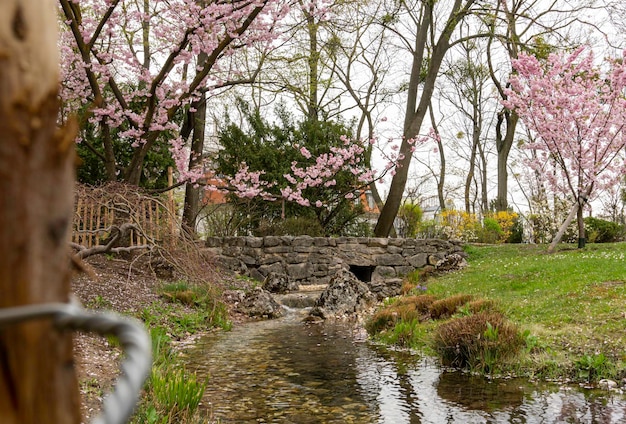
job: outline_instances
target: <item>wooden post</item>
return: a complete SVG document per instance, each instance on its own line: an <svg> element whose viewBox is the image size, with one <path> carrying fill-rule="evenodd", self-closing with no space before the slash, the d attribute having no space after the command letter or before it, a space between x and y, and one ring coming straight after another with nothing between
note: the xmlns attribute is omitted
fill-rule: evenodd
<svg viewBox="0 0 626 424"><path fill-rule="evenodd" d="M58 77L57 26L54 0L1 0L0 5L0 308L5 307L53 302L67 302L70 285L70 272L68 242L72 214L74 143L75 130L57 129L58 95ZM80 423L78 387L73 362L71 333L57 330L49 318L0 328L0 422L4 424Z"/></svg>

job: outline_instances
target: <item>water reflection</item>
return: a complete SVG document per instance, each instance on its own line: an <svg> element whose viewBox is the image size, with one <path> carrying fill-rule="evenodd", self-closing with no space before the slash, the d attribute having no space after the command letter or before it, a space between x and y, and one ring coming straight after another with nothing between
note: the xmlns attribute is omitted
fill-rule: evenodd
<svg viewBox="0 0 626 424"><path fill-rule="evenodd" d="M443 372L430 360L355 341L352 328L344 325L304 325L296 314L282 319L248 324L236 327L231 332L209 335L187 352L190 367L202 375L210 377L204 403L222 423L377 423L382 424L431 423L626 423L626 403L623 398L612 398L593 392L565 391L550 385L534 386L520 380L488 380L459 373Z"/></svg>

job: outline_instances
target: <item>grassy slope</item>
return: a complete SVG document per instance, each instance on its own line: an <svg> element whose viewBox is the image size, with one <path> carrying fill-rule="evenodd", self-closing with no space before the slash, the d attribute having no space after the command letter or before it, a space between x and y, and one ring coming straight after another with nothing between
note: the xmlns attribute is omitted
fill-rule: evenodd
<svg viewBox="0 0 626 424"><path fill-rule="evenodd" d="M589 245L582 251L565 245L557 253L550 255L545 254L546 246L519 245L469 246L465 249L469 254L469 267L465 270L429 280L427 292L439 296L446 296L458 293L467 293L494 300L511 320L538 337L540 345L545 347L543 358L566 367L576 361L583 355L604 354L620 367L626 359L626 243ZM535 363L540 359L534 358Z"/></svg>

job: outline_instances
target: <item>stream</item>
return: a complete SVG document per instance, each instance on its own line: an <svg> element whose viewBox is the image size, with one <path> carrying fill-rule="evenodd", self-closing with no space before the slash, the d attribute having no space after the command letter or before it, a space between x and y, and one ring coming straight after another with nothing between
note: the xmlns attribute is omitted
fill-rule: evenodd
<svg viewBox="0 0 626 424"><path fill-rule="evenodd" d="M433 359L390 349L367 342L364 332L344 323L304 324L302 309L289 308L289 313L281 319L248 323L236 326L230 331L206 335L185 351L188 367L202 378L208 377L208 386L202 404L219 423L291 423L296 424L319 423L387 423L392 424L415 423L626 423L626 397L604 391L565 387L546 383L534 384L522 379L499 379L491 380L462 373L442 370Z"/></svg>

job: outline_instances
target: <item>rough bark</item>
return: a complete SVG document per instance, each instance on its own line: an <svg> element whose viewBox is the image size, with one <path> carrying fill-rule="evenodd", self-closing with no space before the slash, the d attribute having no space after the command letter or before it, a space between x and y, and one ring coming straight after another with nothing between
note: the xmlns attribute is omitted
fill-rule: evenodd
<svg viewBox="0 0 626 424"><path fill-rule="evenodd" d="M74 131L56 129L58 80L57 25L54 4L51 0L5 0L0 3L0 308L30 304L68 301L70 282L69 253L67 244L72 213ZM23 324L8 326L0 330L0 421L4 424L56 423L63 424L80 422L78 389L73 362L71 333L56 329L50 320L37 320Z"/></svg>
<svg viewBox="0 0 626 424"><path fill-rule="evenodd" d="M497 169L497 196L495 204L497 211L506 211L508 207L508 169L507 167L509 154L515 137L515 132L519 118L515 112L507 111L503 111L499 114L496 129ZM504 123L505 131L501 131Z"/></svg>
<svg viewBox="0 0 626 424"><path fill-rule="evenodd" d="M189 163L189 168L192 169L202 165L205 136L206 116L206 97L204 94L198 101L193 103L192 107L197 110L188 118L192 121L193 129L193 133L190 158ZM200 204L201 188L188 181L185 188L185 198L182 221L183 229L192 237L196 237L196 229L197 219L200 209Z"/></svg>

